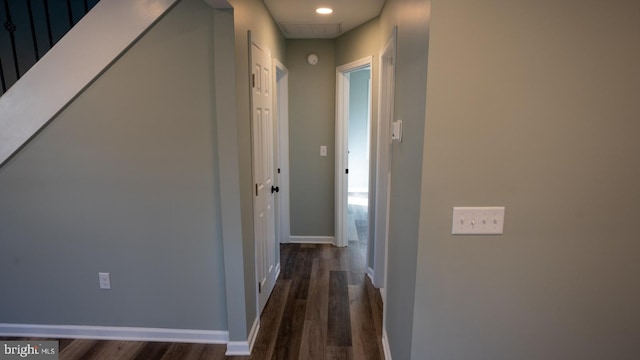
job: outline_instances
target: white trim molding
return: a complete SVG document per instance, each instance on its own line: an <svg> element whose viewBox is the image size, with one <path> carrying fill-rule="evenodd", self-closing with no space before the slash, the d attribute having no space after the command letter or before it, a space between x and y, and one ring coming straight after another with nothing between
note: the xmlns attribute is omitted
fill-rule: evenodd
<svg viewBox="0 0 640 360"><path fill-rule="evenodd" d="M276 282L279 277L281 270L281 265L280 261L276 264L275 274L275 278Z"/></svg>
<svg viewBox="0 0 640 360"><path fill-rule="evenodd" d="M386 360L392 360L388 338L387 334L386 329L383 329L382 343L385 359Z"/></svg>
<svg viewBox="0 0 640 360"><path fill-rule="evenodd" d="M389 217L391 178L392 149L391 142L391 125L394 113L394 101L397 27L394 28L387 42L380 52L378 66L379 75L378 80L378 133L376 150L375 197L376 206L374 223L373 242L373 263L374 273L373 284L380 288L385 287L386 282Z"/></svg>
<svg viewBox="0 0 640 360"><path fill-rule="evenodd" d="M226 356L246 356L251 355L252 350L260 328L260 324L259 317L256 317L253 324L247 340L248 341L228 341L227 345Z"/></svg>
<svg viewBox="0 0 640 360"><path fill-rule="evenodd" d="M229 342L229 336L228 331L184 329L154 328L130 327L86 326L74 325L56 325L18 324L0 323L0 336L7 337L34 337L109 340L148 341L175 342L217 344L224 344Z"/></svg>
<svg viewBox="0 0 640 360"><path fill-rule="evenodd" d="M289 243L312 244L332 244L336 246L335 237L329 236L289 236Z"/></svg>
<svg viewBox="0 0 640 360"><path fill-rule="evenodd" d="M370 279L372 282L373 285L374 277L374 269L370 267L368 267L367 270L367 275ZM374 285L375 287L375 284Z"/></svg>

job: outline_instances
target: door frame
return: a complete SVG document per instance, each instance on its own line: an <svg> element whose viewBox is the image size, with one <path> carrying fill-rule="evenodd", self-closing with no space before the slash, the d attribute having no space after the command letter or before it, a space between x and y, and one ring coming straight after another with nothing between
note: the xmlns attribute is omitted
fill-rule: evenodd
<svg viewBox="0 0 640 360"><path fill-rule="evenodd" d="M394 27L386 43L379 52L378 101L378 133L376 151L376 185L375 190L376 202L374 240L373 285L380 288L383 300L386 300L386 278L388 243L388 234L390 199L392 150L391 127L393 121L394 111L395 76L397 38L397 27Z"/></svg>
<svg viewBox="0 0 640 360"><path fill-rule="evenodd" d="M336 111L335 134L335 234L336 246L343 247L348 245L348 237L347 232L348 228L346 224L348 187L348 177L345 170L348 169L348 113L350 78L350 73L354 71L366 68L373 69L373 57L369 56L340 66L336 68ZM371 108L372 104L370 91L369 98L369 112L371 115ZM371 127L369 127L369 139L371 139ZM371 192L369 192L369 197L371 200Z"/></svg>
<svg viewBox="0 0 640 360"><path fill-rule="evenodd" d="M261 302L261 296L265 290L270 294L272 291L279 274L279 246L275 246L276 216L275 203L276 205L275 195L272 203L274 207L272 211L274 215L274 249L268 249L268 239L264 240L265 251L273 250L273 276L267 276L266 286L264 290L260 288L260 254L258 247L258 235L256 225L256 211L257 189L252 188L252 206L254 238L254 261L256 281L256 285L255 289L257 318L259 318L262 311L269 297L267 295L263 305ZM269 70L271 73L271 80L268 85L270 87L272 95L271 104L271 111L272 122L275 122L273 111L275 97L273 96L274 90L275 79L273 60L270 49L266 47L252 36L252 31L247 31L248 35L249 74L248 72L250 94L249 98L250 108L250 120L251 142L252 182L256 184L255 164L256 160L255 152L254 105L253 85L251 84L254 71L253 64L254 60L253 55L253 47L255 46L263 51L270 60ZM273 124L271 129L273 152L272 156L274 161L272 171L272 185L274 185L276 177L275 163L276 143L275 124ZM272 193L267 196L274 196ZM272 271L267 271L268 275Z"/></svg>
<svg viewBox="0 0 640 360"><path fill-rule="evenodd" d="M290 230L290 192L289 185L290 181L289 174L289 129L288 106L288 70L278 59L273 59L274 88L274 118L276 121L276 136L277 146L276 166L279 171L276 173L277 185L280 189L276 198L276 210L277 220L276 235L279 243L286 243L290 242L291 233Z"/></svg>

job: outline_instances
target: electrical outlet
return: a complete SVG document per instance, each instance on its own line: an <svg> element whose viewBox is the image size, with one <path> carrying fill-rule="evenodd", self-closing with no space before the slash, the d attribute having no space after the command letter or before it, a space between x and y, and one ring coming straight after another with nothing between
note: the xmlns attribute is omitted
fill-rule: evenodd
<svg viewBox="0 0 640 360"><path fill-rule="evenodd" d="M109 273L99 272L99 283L100 289L111 289L110 275Z"/></svg>
<svg viewBox="0 0 640 360"><path fill-rule="evenodd" d="M452 230L452 234L472 235L475 234L503 234L505 207L454 207L453 211Z"/></svg>

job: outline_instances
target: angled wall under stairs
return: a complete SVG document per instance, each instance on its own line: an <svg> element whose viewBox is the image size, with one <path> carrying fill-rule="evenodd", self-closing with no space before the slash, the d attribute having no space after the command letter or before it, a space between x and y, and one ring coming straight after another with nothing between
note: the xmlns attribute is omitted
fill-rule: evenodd
<svg viewBox="0 0 640 360"><path fill-rule="evenodd" d="M5 162L107 67L173 5L177 0L112 0L100 2L81 20L48 52L5 93L0 98L0 167Z"/></svg>
<svg viewBox="0 0 640 360"><path fill-rule="evenodd" d="M0 96L5 92L38 61L76 24L97 4L99 0L74 0L62 1L40 0L0 0L0 23L4 26L0 27Z"/></svg>

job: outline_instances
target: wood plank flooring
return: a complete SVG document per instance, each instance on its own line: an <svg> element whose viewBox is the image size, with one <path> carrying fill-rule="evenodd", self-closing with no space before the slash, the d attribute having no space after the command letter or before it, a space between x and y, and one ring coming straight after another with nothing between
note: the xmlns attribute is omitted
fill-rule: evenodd
<svg viewBox="0 0 640 360"><path fill-rule="evenodd" d="M281 273L270 298L261 317L261 328L251 356L243 357L225 357L226 345L194 344L153 342L81 340L77 339L48 339L60 341L60 360L93 359L145 360L222 359L255 360L282 359L323 360L343 359L370 360L384 359L381 342L382 332L382 301L378 290L374 288L366 275L366 244L361 241L351 241L348 248L338 248L330 245L300 244L281 244ZM0 338L4 340L45 340L40 338Z"/></svg>

